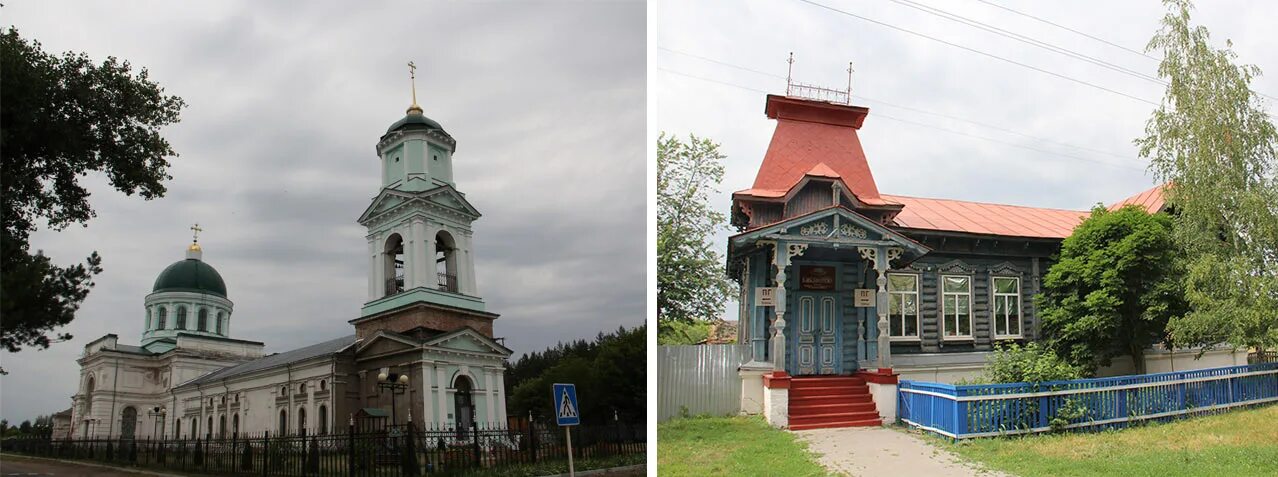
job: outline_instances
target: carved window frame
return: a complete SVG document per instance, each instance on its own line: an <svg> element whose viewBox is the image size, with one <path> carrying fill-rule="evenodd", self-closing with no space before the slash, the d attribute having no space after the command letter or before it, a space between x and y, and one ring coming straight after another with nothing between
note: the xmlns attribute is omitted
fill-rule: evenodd
<svg viewBox="0 0 1278 477"><path fill-rule="evenodd" d="M974 328L974 305L973 294L974 278L973 274L955 273L941 273L938 277L938 290L940 297L939 310L940 308L940 336L943 341L971 341L975 339ZM957 305L958 297L966 296L968 301L967 313L968 329L968 335L959 335L957 329L954 337L946 334L948 311L946 305L946 296L955 296ZM945 279L951 277L965 279L967 284L967 292L945 292ZM956 320L955 327L960 328L956 310Z"/></svg>
<svg viewBox="0 0 1278 477"><path fill-rule="evenodd" d="M891 341L898 342L919 342L922 338L921 313L922 308L921 295L922 278L920 273L914 272L903 272L902 271L885 273L888 279L887 289L889 304L889 337ZM915 301L915 310L914 319L916 323L915 331L915 335L895 335L891 334L891 321L894 315L890 313L891 308L890 305L891 301L897 299L900 295L902 300L901 309L904 310L904 296L913 294ZM891 290L891 278L894 276L907 276L914 279L915 286L913 291L895 291ZM905 315L902 312L902 332L905 329L904 322Z"/></svg>
<svg viewBox="0 0 1278 477"><path fill-rule="evenodd" d="M1022 339L1024 335L1024 323L1023 290L1022 277L1013 275L1000 274L991 276L989 286L991 295L990 312L992 319L991 325L994 337L1001 340L1016 339ZM999 298L1006 299L1014 297L1016 301L1017 315L1016 321L1018 325L1016 334L998 334L998 325L1001 319L1004 323L1004 329L1010 329L1006 306L1002 317L997 314ZM998 293L996 283L1000 279L1008 279L1015 280L1016 286L1014 293Z"/></svg>

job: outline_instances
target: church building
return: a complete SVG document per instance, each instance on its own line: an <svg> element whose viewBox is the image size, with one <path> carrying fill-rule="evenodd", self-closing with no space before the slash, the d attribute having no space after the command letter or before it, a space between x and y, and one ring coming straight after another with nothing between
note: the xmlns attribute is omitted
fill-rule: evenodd
<svg viewBox="0 0 1278 477"><path fill-rule="evenodd" d="M493 333L493 323L500 316L487 310L476 286L472 224L481 216L455 185L452 164L458 143L439 123L425 116L413 93L413 105L375 144L382 180L376 196L357 220L367 228L368 295L359 315L349 320L353 333L281 353L264 354L264 344L232 334L234 305L227 282L206 259L197 235L183 258L160 272L137 317L144 323L139 345L122 344L116 334L108 334L84 346L79 389L73 397L69 433L72 438L218 438L240 433L300 434L333 432L361 419L378 426L403 424L410 419L419 426L468 429L478 423L505 425L504 361L512 354Z"/></svg>

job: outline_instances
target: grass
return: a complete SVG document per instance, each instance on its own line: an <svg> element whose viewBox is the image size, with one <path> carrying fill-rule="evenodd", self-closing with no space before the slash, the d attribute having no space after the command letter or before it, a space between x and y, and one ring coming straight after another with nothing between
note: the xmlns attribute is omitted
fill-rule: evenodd
<svg viewBox="0 0 1278 477"><path fill-rule="evenodd" d="M743 475L812 476L831 476L818 462L815 455L808 450L806 444L797 440L794 435L771 427L758 417L696 417L668 421L658 426L658 474L662 476Z"/></svg>
<svg viewBox="0 0 1278 477"><path fill-rule="evenodd" d="M1278 404L1264 407L1116 430L1088 433L1083 432L1003 438L975 439L953 443L947 440L936 439L940 446L990 468L1025 477L1048 476L1208 476L1212 477L1263 476L1278 476Z"/></svg>

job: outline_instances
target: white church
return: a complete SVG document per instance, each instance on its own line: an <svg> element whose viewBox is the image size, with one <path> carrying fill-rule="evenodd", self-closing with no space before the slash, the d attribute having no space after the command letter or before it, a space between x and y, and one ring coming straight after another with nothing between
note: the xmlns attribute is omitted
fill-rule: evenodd
<svg viewBox="0 0 1278 477"><path fill-rule="evenodd" d="M504 361L512 352L493 338L493 322L499 315L487 311L476 287L471 225L481 215L455 187L451 163L457 142L416 104L415 98L405 117L391 125L375 146L382 168L381 190L357 221L368 229L368 296L359 316L351 320L354 333L282 353L264 354L264 343L233 335L234 306L226 281L206 259L197 236L182 258L160 272L138 315L146 324L138 345L124 344L112 333L88 343L80 360L81 376L67 421L55 423L65 438L216 438L267 431L272 435L321 434L343 430L352 421L369 420L381 425L412 423L429 427L470 428L474 423L505 425Z"/></svg>

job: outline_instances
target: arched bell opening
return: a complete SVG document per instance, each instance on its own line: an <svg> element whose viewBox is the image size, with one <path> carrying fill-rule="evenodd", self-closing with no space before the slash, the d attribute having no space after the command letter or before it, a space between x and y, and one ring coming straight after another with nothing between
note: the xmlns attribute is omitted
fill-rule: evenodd
<svg viewBox="0 0 1278 477"><path fill-rule="evenodd" d="M458 276L457 249L455 239L447 231L440 231L436 236L436 255L435 259L439 290L455 293L458 293Z"/></svg>
<svg viewBox="0 0 1278 477"><path fill-rule="evenodd" d="M405 288L405 274L404 245L402 237L398 234L391 234L385 242L383 253L384 258L383 271L383 277L385 285L385 295L392 295L403 292Z"/></svg>

